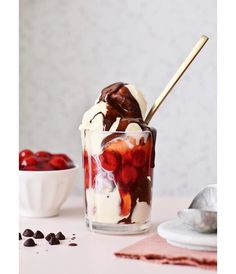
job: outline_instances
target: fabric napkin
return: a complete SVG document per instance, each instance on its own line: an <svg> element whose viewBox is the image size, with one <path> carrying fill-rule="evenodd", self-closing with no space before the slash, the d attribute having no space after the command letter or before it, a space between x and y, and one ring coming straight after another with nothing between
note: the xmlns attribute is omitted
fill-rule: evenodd
<svg viewBox="0 0 236 274"><path fill-rule="evenodd" d="M116 256L126 258L135 259L139 259L144 260L150 262L162 264L168 264L183 265L204 268L202 269L216 270L217 266L217 253L215 252L197 251L184 248L179 248L168 244L166 240L155 234L121 250L114 253Z"/></svg>

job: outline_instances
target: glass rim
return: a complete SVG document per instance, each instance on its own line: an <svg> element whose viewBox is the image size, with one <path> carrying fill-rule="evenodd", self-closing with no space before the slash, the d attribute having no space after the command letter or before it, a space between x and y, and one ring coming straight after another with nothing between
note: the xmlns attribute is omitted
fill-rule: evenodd
<svg viewBox="0 0 236 274"><path fill-rule="evenodd" d="M102 134L106 135L118 133L119 134L139 134L148 133L152 133L152 131L151 130L135 131L107 131L103 130L91 129L82 129L81 132L87 132L85 131L89 132Z"/></svg>

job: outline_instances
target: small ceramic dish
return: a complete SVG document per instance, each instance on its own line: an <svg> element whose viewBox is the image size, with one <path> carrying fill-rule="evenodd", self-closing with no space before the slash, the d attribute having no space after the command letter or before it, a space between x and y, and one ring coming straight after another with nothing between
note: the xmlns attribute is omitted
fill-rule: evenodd
<svg viewBox="0 0 236 274"><path fill-rule="evenodd" d="M48 217L58 215L62 205L65 201L72 189L75 183L77 177L78 171L78 167L77 165L73 168L63 170L41 171L19 171L19 204L20 215L28 217Z"/></svg>

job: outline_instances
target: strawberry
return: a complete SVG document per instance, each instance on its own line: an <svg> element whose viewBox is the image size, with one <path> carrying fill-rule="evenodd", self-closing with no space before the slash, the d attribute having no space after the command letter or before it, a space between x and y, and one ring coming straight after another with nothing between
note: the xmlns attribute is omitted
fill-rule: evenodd
<svg viewBox="0 0 236 274"><path fill-rule="evenodd" d="M138 176L138 172L137 172L136 168L131 165L127 164L126 164L121 168L119 176L121 181L124 185L132 184L136 181Z"/></svg>
<svg viewBox="0 0 236 274"><path fill-rule="evenodd" d="M64 158L60 156L53 156L49 162L50 165L53 166L54 169L59 170L68 169L68 164Z"/></svg>
<svg viewBox="0 0 236 274"><path fill-rule="evenodd" d="M110 150L104 150L102 154L99 157L99 159L101 163L101 165L105 170L110 171L115 171L119 166L121 158L121 156L118 152L108 149Z"/></svg>
<svg viewBox="0 0 236 274"><path fill-rule="evenodd" d="M135 146L132 151L132 164L136 167L141 167L145 165L147 158L147 156L144 150L145 149L140 148L140 146Z"/></svg>

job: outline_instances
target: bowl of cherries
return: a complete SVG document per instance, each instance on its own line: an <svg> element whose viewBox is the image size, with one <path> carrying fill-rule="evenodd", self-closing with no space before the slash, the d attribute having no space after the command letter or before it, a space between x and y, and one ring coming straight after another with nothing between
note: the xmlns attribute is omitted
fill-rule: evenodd
<svg viewBox="0 0 236 274"><path fill-rule="evenodd" d="M48 217L58 215L61 207L71 191L77 178L78 172L78 166L65 154L60 153L56 154L45 151L34 152L26 148L19 153L19 191L20 213L22 216L31 217Z"/></svg>

